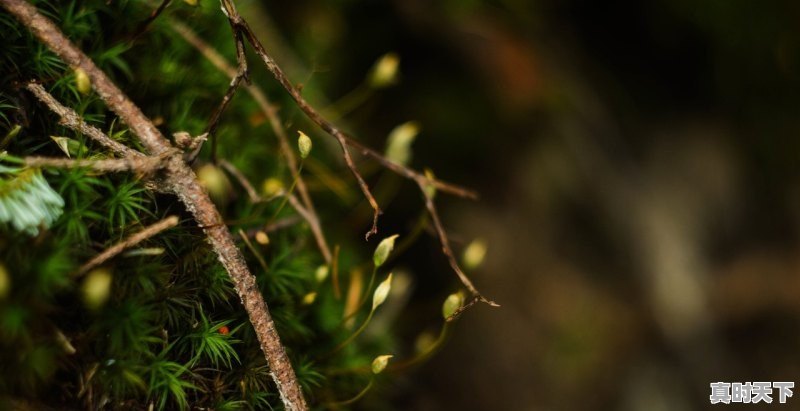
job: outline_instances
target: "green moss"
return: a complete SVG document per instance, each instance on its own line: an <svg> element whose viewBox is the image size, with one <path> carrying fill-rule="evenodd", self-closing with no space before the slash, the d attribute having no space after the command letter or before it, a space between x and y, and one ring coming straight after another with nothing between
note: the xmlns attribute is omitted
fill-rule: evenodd
<svg viewBox="0 0 800 411"><path fill-rule="evenodd" d="M279 409L281 404L253 331L226 274L189 215L174 197L151 192L133 175L101 175L85 170L44 171L47 182L64 201L62 215L38 233L23 233L8 224L0 226L0 262L10 274L10 291L0 301L0 365L0 392L15 398L31 398L55 407L122 409L186 409L190 406L220 409ZM36 1L37 7L51 18L157 123L166 136L178 131L200 134L230 81L170 29L169 18L184 19L226 56L235 55L229 27L213 0L196 7L177 1L134 42L129 40L156 5L139 1L72 0L63 1ZM388 336L362 346L359 342L328 359L326 353L351 333L346 327L338 327L345 304L334 297L330 280L318 285L313 273L322 262L307 225L299 224L270 234L270 245L255 247L269 266L264 271L251 251L242 246L311 404L325 404L362 389L369 375L331 376L330 370L368 364L375 355L383 354L393 340ZM93 93L83 94L77 90L75 73L4 11L0 16L4 46L0 51L0 137L19 127L13 138L4 139L2 149L17 157L28 155L65 156L49 136L67 136L86 148L75 152L75 157L99 156L108 152L86 138L57 124L57 118L19 86L32 78L42 83L58 100L119 141L138 148L129 132ZM267 123L253 120L260 110L244 92L236 95L219 128L220 156L230 160L257 184L272 176L290 184L290 177ZM178 214L181 224L110 260L104 267L113 277L105 306L92 310L83 301L77 268L102 250L166 216ZM243 194L232 193L220 207L233 233L271 223L279 202L253 206ZM23 181L0 183L0 197L19 188ZM343 250L343 255L359 255L368 263L371 250ZM320 295L314 305L302 304L303 296L313 291ZM278 219L294 212L284 209Z"/></svg>

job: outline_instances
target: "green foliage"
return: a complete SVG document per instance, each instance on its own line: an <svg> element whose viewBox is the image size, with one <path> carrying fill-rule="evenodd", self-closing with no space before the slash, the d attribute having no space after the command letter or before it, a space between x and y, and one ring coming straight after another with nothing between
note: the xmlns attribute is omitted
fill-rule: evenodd
<svg viewBox="0 0 800 411"><path fill-rule="evenodd" d="M281 405L259 345L229 278L188 213L173 196L154 194L134 175L102 175L82 169L50 171L0 169L0 262L10 275L10 292L0 299L0 365L16 371L0 373L0 393L37 399L54 407L120 409L168 409L211 408L219 410L280 409ZM156 5L146 1L46 0L35 3L47 15L155 120L166 136L178 130L200 135L230 82L170 27L170 18L186 21L226 57L235 55L229 27L215 1L206 1L195 7L176 1L134 42L133 37ZM318 283L313 274L322 262L307 225L297 224L270 234L270 244L244 250L294 365L300 382L312 404L320 406L361 390L369 379L368 363L377 355L389 352L391 335L362 344L363 334L334 356L329 351L350 336L353 328L342 325L345 300L335 297L331 280ZM56 117L18 86L21 82L38 79L58 100L119 141L141 150L127 131L96 95L79 91L75 73L4 11L0 16L4 46L0 51L0 136L1 150L19 157L27 155L65 156L49 136L66 136L79 144L75 157L105 156L108 151L58 123ZM292 176L277 153L279 149L265 120L256 118L260 108L242 91L227 110L218 132L220 156L231 161L256 183L275 177L290 186ZM111 296L100 309L89 309L81 299L78 267L100 251L168 215L180 215L183 223L112 259L104 267L112 274ZM252 206L244 195L231 195L218 205L233 232L261 227L294 213L274 202ZM330 374L331 370L367 366L365 375L342 378ZM373 245L354 250L343 249L343 255L357 255L368 265ZM307 160L320 163L323 150L314 150ZM317 301L307 305L302 298L313 291ZM17 204L19 199L29 206L22 210ZM363 309L353 317L363 321ZM337 181L337 175L324 176L327 180ZM268 264L262 269L257 257ZM362 292L365 299L373 290Z"/></svg>
<svg viewBox="0 0 800 411"><path fill-rule="evenodd" d="M35 170L21 170L0 166L0 224L10 224L14 230L33 235L38 234L39 226L49 227L61 214L64 203L63 199L50 187L39 172Z"/></svg>

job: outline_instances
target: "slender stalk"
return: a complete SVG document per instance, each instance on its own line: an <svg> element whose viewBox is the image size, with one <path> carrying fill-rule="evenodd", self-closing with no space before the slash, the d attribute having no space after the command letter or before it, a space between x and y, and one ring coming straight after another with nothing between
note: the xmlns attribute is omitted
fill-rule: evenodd
<svg viewBox="0 0 800 411"><path fill-rule="evenodd" d="M342 401L338 402L334 402L330 403L330 406L334 407L350 405L356 402L362 398L371 388L374 382L374 376L370 378L370 379L366 387L355 396L347 400Z"/></svg>
<svg viewBox="0 0 800 411"><path fill-rule="evenodd" d="M178 216L170 216L145 228L138 232L108 248L96 256L79 268L77 275L81 276L119 254L125 250L138 244L145 240L154 236L165 230L177 225L179 221Z"/></svg>
<svg viewBox="0 0 800 411"><path fill-rule="evenodd" d="M364 331L371 320L374 314L375 310L374 309L369 312L367 317L358 329L353 332L350 336L339 344L333 349L322 358L328 358L335 354L344 348Z"/></svg>

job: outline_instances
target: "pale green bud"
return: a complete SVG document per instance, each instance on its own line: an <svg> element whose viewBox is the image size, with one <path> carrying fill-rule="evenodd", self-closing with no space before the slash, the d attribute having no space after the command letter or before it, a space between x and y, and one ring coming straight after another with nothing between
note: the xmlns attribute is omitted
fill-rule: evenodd
<svg viewBox="0 0 800 411"><path fill-rule="evenodd" d="M373 361L371 366L373 374L378 374L382 372L387 366L389 361L394 355L382 355L377 357Z"/></svg>
<svg viewBox="0 0 800 411"><path fill-rule="evenodd" d="M284 186L283 182L279 179L272 177L264 180L262 184L262 191L267 197L271 197L279 194L284 190Z"/></svg>
<svg viewBox="0 0 800 411"><path fill-rule="evenodd" d="M97 309L103 306L109 298L113 278L111 273L106 269L101 268L90 271L84 280L81 288L85 305L91 309Z"/></svg>
<svg viewBox="0 0 800 411"><path fill-rule="evenodd" d="M212 164L207 164L200 167L197 171L197 176L200 183L208 192L211 198L217 203L221 203L226 201L230 192L232 190L230 181L221 169Z"/></svg>
<svg viewBox="0 0 800 411"><path fill-rule="evenodd" d="M315 278L318 283L321 283L325 281L329 274L329 267L326 265L321 265L316 269L315 274Z"/></svg>
<svg viewBox="0 0 800 411"><path fill-rule="evenodd" d="M404 123L394 128L390 133L387 140L386 158L393 162L402 165L406 165L411 157L411 151L410 147L419 132L419 124L413 121Z"/></svg>
<svg viewBox="0 0 800 411"><path fill-rule="evenodd" d="M317 297L317 292L308 292L303 298L302 303L305 305L309 305L313 304Z"/></svg>
<svg viewBox="0 0 800 411"><path fill-rule="evenodd" d="M262 245L267 245L271 242L270 241L268 234L264 231L260 230L256 232L255 237L256 242Z"/></svg>
<svg viewBox="0 0 800 411"><path fill-rule="evenodd" d="M370 85L375 88L384 88L396 83L400 59L396 53L391 52L385 54L376 62L371 71L369 79Z"/></svg>
<svg viewBox="0 0 800 411"><path fill-rule="evenodd" d="M72 155L76 155L80 153L81 143L78 141L67 137L57 136L50 136L51 140L53 140L67 157L72 157Z"/></svg>
<svg viewBox="0 0 800 411"><path fill-rule="evenodd" d="M459 291L448 296L444 302L442 306L442 313L444 318L447 319L451 317L458 309L462 307L464 301L464 297L463 293Z"/></svg>
<svg viewBox="0 0 800 411"><path fill-rule="evenodd" d="M388 296L391 289L392 274L390 273L384 281L377 286L373 296L372 310L374 310L384 302Z"/></svg>
<svg viewBox="0 0 800 411"><path fill-rule="evenodd" d="M306 134L301 131L298 131L299 135L298 140L298 147L300 154L301 158L304 159L309 155L312 148L312 140Z"/></svg>
<svg viewBox="0 0 800 411"><path fill-rule="evenodd" d="M87 74L84 70L80 68L76 68L74 71L75 79L75 84L76 88L80 93L84 95L88 95L91 91L91 82Z"/></svg>
<svg viewBox="0 0 800 411"><path fill-rule="evenodd" d="M382 240L376 248L373 257L373 261L376 267L379 267L384 264L394 247L395 241L399 235L393 235Z"/></svg>
<svg viewBox="0 0 800 411"><path fill-rule="evenodd" d="M467 246L462 255L462 261L466 269L475 269L481 265L487 252L487 245L485 240L481 239L475 239Z"/></svg>

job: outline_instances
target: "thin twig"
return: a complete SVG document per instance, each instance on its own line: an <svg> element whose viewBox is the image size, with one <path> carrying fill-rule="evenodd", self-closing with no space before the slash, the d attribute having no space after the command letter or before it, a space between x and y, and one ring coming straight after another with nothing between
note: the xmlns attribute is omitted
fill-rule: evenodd
<svg viewBox="0 0 800 411"><path fill-rule="evenodd" d="M300 223L298 222L304 221L301 216L297 215L291 215L281 219L262 227L253 228L246 230L246 233L249 238L256 236L259 232L268 233L280 230L294 225Z"/></svg>
<svg viewBox="0 0 800 411"><path fill-rule="evenodd" d="M269 268L266 262L257 249L252 243L249 239L245 231L239 228L238 233L242 239L245 244L255 257L264 271L265 272L269 272Z"/></svg>
<svg viewBox="0 0 800 411"><path fill-rule="evenodd" d="M377 224L379 216L382 212L378 204L365 181L358 171L348 149L347 137L332 124L319 115L304 99L297 88L293 86L283 72L266 52L246 22L239 14L231 0L221 0L223 13L227 16L234 31L240 33L245 37L273 75L289 93L303 112L324 130L336 138L341 147L346 164L357 181L360 188L373 210L373 222L372 226L365 236L367 241L371 235L377 233Z"/></svg>
<svg viewBox="0 0 800 411"><path fill-rule="evenodd" d="M285 131L276 109L268 100L265 93L254 83L243 85L256 102L268 120L273 131L277 138L282 153L286 160L293 177L298 192L308 213L313 216L315 220L319 220L316 210L304 180L300 174L297 159L292 149ZM239 71L228 63L221 54L198 36L195 32L183 23L177 20L172 20L170 26L183 38L193 46L219 70L232 78L237 77ZM315 233L320 249L327 265L331 263L331 253L320 224L319 233ZM251 199L255 198L250 194Z"/></svg>
<svg viewBox="0 0 800 411"><path fill-rule="evenodd" d="M62 105L38 83L30 82L25 87L39 100L46 105L49 109L60 117L59 124L85 135L91 138L98 143L110 149L115 153L121 156L141 157L143 154L120 143L114 140L98 129L88 124L73 110Z"/></svg>
<svg viewBox="0 0 800 411"><path fill-rule="evenodd" d="M459 266L453 254L445 231L441 225L436 208L431 198L426 193L426 188L432 186L441 191L469 198L477 198L476 193L451 184L442 182L389 160L377 152L361 144L342 132L334 125L326 119L303 98L300 92L289 80L274 60L266 51L247 23L238 13L232 0L220 0L222 4L222 9L228 18L233 30L241 32L252 46L267 68L295 101L298 106L310 120L336 139L341 145L345 161L357 180L361 189L374 211L372 228L366 234L367 239L373 234L377 232L377 220L381 212L380 208L363 179L357 170L348 151L348 146L352 146L365 155L374 159L386 168L398 174L416 182L426 200L426 207L434 222L442 247L442 251L448 259L452 268L463 284L478 301L483 302L491 306L499 305L486 298L479 292Z"/></svg>
<svg viewBox="0 0 800 411"><path fill-rule="evenodd" d="M318 247L323 256L324 260L329 264L332 260L332 255L324 236L320 222L316 214L313 213L304 207L294 194L288 192L287 197L290 204L306 221L309 225Z"/></svg>
<svg viewBox="0 0 800 411"><path fill-rule="evenodd" d="M172 148L170 143L141 111L81 50L71 43L56 25L44 16L32 5L24 0L0 0L0 5L13 15L68 65L81 69L87 74L94 89L112 111L116 113L128 126L151 155L168 155L164 170L165 178L158 183L166 190L171 190L194 216L197 223L203 230L223 266L231 277L237 292L252 324L286 410L292 411L308 409L295 373L278 335L266 304L260 293L255 278L249 270L245 260L218 211L192 170L183 159L183 154Z"/></svg>
<svg viewBox="0 0 800 411"><path fill-rule="evenodd" d="M317 215L311 212L303 206L294 194L290 193L283 193L289 203L308 224L323 257L328 264L331 260L331 253L323 234L321 225ZM258 194L252 185L243 173L231 163L225 160L220 160L219 165L230 173L242 186L248 194L251 201L255 203L267 201Z"/></svg>
<svg viewBox="0 0 800 411"><path fill-rule="evenodd" d="M106 249L79 268L77 272L78 276L84 275L92 269L104 263L119 254L123 251L138 244L143 241L156 235L165 230L177 225L179 221L178 216L170 216L151 225Z"/></svg>
<svg viewBox="0 0 800 411"><path fill-rule="evenodd" d="M480 293L460 267L452 251L447 234L441 223L433 198L433 193L429 193L424 182L418 181L420 191L422 192L425 202L426 209L427 209L437 233L442 248L442 252L447 258L452 269L457 275L462 283L476 300L464 306L449 318L448 321L453 319L467 308L477 302L482 302L494 307L499 307L499 305L493 301L486 298Z"/></svg>
<svg viewBox="0 0 800 411"><path fill-rule="evenodd" d="M161 5L152 12L148 18L141 23L131 37L130 42L132 43L136 41L141 35L145 33L150 26L163 12L166 8L171 2L171 0L162 0Z"/></svg>
<svg viewBox="0 0 800 411"><path fill-rule="evenodd" d="M101 172L124 172L133 171L143 175L148 175L164 165L159 158L153 157L129 157L118 159L72 159L33 156L21 158L26 166L39 168L46 167L67 169L80 168L86 168Z"/></svg>
<svg viewBox="0 0 800 411"><path fill-rule="evenodd" d="M262 196L260 196L253 186L240 170L231 163L223 159L219 161L219 165L224 169L230 173L245 190L251 202L254 203L262 202L264 200Z"/></svg>
<svg viewBox="0 0 800 411"><path fill-rule="evenodd" d="M441 180L429 178L424 174L391 161L378 152L362 144L345 134L347 145L354 148L359 153L376 161L394 173L411 180L423 179L427 184L431 184L439 191L457 196L474 200L478 200L478 194L473 191ZM244 86L267 117L273 130L277 136L286 160L294 173L297 168L297 159L289 144L288 139L275 109L270 103L263 91L256 84L249 84ZM177 20L172 20L171 25L176 32L205 56L216 68L232 78L236 76L236 69L228 63L222 55L202 39L187 25ZM304 197L308 196L301 178L296 186L307 208L309 201Z"/></svg>

